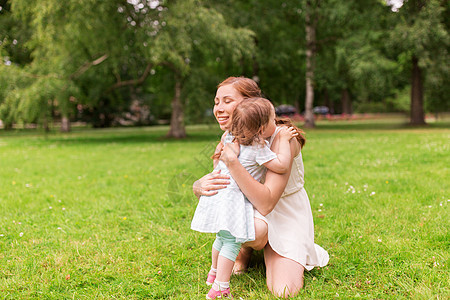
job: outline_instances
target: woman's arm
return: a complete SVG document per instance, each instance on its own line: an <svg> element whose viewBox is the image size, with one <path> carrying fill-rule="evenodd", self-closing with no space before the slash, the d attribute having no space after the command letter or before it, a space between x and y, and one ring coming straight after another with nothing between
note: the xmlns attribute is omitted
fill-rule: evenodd
<svg viewBox="0 0 450 300"><path fill-rule="evenodd" d="M231 175L242 191L257 210L263 215L270 213L278 202L287 184L289 178L293 159L299 151L299 145L296 139L291 139L290 143L291 157L288 170L285 174L278 174L268 170L264 185L254 179L240 163L237 158L236 152L233 148L238 144L229 144L224 147L221 158L227 166L230 171ZM272 149L274 152L278 152L279 142L277 135L273 144Z"/></svg>

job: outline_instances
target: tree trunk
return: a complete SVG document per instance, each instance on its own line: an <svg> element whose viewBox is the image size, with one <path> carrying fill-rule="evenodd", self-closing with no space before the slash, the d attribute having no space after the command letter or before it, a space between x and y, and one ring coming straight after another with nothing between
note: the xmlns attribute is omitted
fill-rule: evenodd
<svg viewBox="0 0 450 300"><path fill-rule="evenodd" d="M412 70L411 87L411 104L410 109L411 107L410 125L426 125L423 104L423 91L422 72L419 66L417 57L413 56L412 61L413 66Z"/></svg>
<svg viewBox="0 0 450 300"><path fill-rule="evenodd" d="M350 96L349 92L347 88L345 88L344 90L343 88L341 95L342 113L344 114L351 115L352 113L352 109Z"/></svg>
<svg viewBox="0 0 450 300"><path fill-rule="evenodd" d="M181 100L181 89L182 85L181 83L181 79L177 76L175 84L175 92L174 97L171 104L172 108L172 112L170 125L170 129L166 137L181 138L185 138L186 136L185 128L184 123L184 114L182 105Z"/></svg>
<svg viewBox="0 0 450 300"><path fill-rule="evenodd" d="M60 131L63 132L70 132L71 130L71 124L69 118L65 115L63 115L61 121L61 126Z"/></svg>
<svg viewBox="0 0 450 300"><path fill-rule="evenodd" d="M43 125L43 128L46 133L50 132L50 129L48 119L47 117L44 117L42 127Z"/></svg>
<svg viewBox="0 0 450 300"><path fill-rule="evenodd" d="M4 130L9 130L13 129L13 123L11 122L4 122L3 125Z"/></svg>
<svg viewBox="0 0 450 300"><path fill-rule="evenodd" d="M306 7L305 20L306 28L305 26L306 32L306 85L305 108L305 121L304 126L307 128L311 128L315 127L314 116L313 112L314 92L314 69L315 67L314 60L316 49L316 34L315 21L312 21L313 14L313 10L311 0L306 0Z"/></svg>

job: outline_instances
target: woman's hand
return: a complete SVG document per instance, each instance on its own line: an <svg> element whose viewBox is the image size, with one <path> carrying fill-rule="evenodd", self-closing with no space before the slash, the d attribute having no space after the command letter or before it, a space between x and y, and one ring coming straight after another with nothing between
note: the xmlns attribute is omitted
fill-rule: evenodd
<svg viewBox="0 0 450 300"><path fill-rule="evenodd" d="M229 143L224 146L221 154L220 159L221 160L228 166L232 163L236 162L239 154L240 152L240 148L239 143L235 142L233 143Z"/></svg>
<svg viewBox="0 0 450 300"><path fill-rule="evenodd" d="M218 190L226 188L229 183L230 176L222 174L220 174L220 170L218 171L214 171L204 176L198 180L194 182L193 187L193 191L197 198L201 196L210 196L218 193Z"/></svg>
<svg viewBox="0 0 450 300"><path fill-rule="evenodd" d="M283 126L279 132L280 138L281 139L285 139L289 141L290 140L294 137L298 136L298 134L297 130L293 127L291 127Z"/></svg>

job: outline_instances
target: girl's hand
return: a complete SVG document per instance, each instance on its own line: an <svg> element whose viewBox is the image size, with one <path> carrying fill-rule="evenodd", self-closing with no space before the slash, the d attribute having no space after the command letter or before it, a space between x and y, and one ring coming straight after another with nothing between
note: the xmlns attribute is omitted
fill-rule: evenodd
<svg viewBox="0 0 450 300"><path fill-rule="evenodd" d="M213 157L213 159L219 159L220 156L224 146L222 142L219 142L217 146L216 147Z"/></svg>
<svg viewBox="0 0 450 300"><path fill-rule="evenodd" d="M221 154L220 159L221 160L228 166L232 163L236 161L240 152L240 148L239 143L235 142L233 143L229 143L224 146Z"/></svg>
<svg viewBox="0 0 450 300"><path fill-rule="evenodd" d="M293 127L291 127L283 126L280 131L279 133L280 135L280 139L285 139L289 141L290 140L294 137L298 136L298 134L297 130Z"/></svg>
<svg viewBox="0 0 450 300"><path fill-rule="evenodd" d="M230 181L229 182L230 177L227 175L220 174L220 170L218 171L214 171L204 176L198 180L194 182L193 187L193 192L198 198L203 195L206 196L210 196L218 193L217 189L218 190L226 188Z"/></svg>

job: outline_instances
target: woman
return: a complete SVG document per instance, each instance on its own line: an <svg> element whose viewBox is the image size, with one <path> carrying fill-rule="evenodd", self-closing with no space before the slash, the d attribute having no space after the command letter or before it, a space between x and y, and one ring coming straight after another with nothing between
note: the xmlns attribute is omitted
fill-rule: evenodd
<svg viewBox="0 0 450 300"><path fill-rule="evenodd" d="M266 268L267 286L274 295L287 297L296 295L303 286L303 277L304 269L310 270L315 266L325 266L328 261L328 255L325 250L314 244L314 237L312 215L308 197L303 187L303 166L301 154L301 145L297 139L290 139L291 165L289 171L283 175L268 171L266 175L264 185L254 180L237 159L239 149L238 145L228 145L224 147L220 144L216 149L216 153L222 152L221 159L227 166L233 178L255 208L255 241L244 244L235 264L236 274L245 269L249 261L252 249L259 250L264 248L264 253ZM251 97L261 97L261 92L257 84L251 79L240 77L231 77L219 84L215 99L214 114L222 130L228 130L233 111L239 102ZM216 194L218 189L226 188L229 177L215 172L206 175L194 183L193 189L196 196ZM278 153L279 138L277 130L269 140L272 151Z"/></svg>

